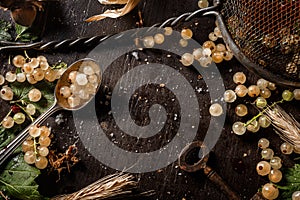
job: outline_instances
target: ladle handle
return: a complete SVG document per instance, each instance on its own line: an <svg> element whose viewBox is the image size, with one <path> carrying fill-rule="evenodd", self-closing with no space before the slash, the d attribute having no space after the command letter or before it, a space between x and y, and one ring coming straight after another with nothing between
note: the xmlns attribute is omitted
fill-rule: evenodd
<svg viewBox="0 0 300 200"><path fill-rule="evenodd" d="M207 166L204 169L204 173L206 174L210 181L211 181L216 185L217 185L222 192L228 196L226 197L230 200L239 200L241 199L228 185L211 167Z"/></svg>
<svg viewBox="0 0 300 200"><path fill-rule="evenodd" d="M57 111L61 109L62 108L58 105L56 99L55 102L46 112L41 115L30 125L26 128L12 141L5 147L0 151L0 167L7 159L22 143L28 136L28 132L31 126L34 125L40 124L45 121L48 117Z"/></svg>

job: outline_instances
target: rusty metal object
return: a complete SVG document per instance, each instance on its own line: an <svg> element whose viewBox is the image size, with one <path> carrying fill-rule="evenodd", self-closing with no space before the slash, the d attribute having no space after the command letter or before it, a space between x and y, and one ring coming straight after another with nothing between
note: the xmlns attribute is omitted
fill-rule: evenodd
<svg viewBox="0 0 300 200"><path fill-rule="evenodd" d="M195 141L185 147L180 154L179 159L179 165L182 170L189 172L194 172L203 169L204 173L209 179L211 181L217 186L218 186L221 191L225 194L227 195L228 199L233 200L237 200L241 199L219 175L210 167L206 164L208 160L209 156L208 155L208 150L204 144L200 141ZM193 150L197 149L198 148L199 148L202 156L199 161L193 164L188 164L187 160L188 156Z"/></svg>

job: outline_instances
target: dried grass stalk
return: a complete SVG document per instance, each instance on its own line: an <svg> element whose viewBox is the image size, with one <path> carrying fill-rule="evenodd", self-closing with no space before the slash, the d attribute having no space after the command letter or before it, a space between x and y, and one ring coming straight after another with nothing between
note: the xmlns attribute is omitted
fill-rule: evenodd
<svg viewBox="0 0 300 200"><path fill-rule="evenodd" d="M132 193L132 189L137 186L137 182L133 181L134 176L127 174L114 174L105 177L91 184L77 192L71 194L58 196L51 199L54 200L87 200L96 199L100 200L119 195L123 195Z"/></svg>
<svg viewBox="0 0 300 200"><path fill-rule="evenodd" d="M128 13L136 7L140 1L141 0L99 0L100 3L105 4L125 4L125 6L123 8L114 10L107 10L102 14L93 16L87 19L86 22L98 21L104 19L108 17L111 18L117 18L124 15Z"/></svg>
<svg viewBox="0 0 300 200"><path fill-rule="evenodd" d="M280 106L276 105L274 107L270 107L265 110L265 114L269 117L272 123L272 124L277 131L276 131L283 140L291 144L295 147L300 149L300 123L296 121L294 117L286 113Z"/></svg>

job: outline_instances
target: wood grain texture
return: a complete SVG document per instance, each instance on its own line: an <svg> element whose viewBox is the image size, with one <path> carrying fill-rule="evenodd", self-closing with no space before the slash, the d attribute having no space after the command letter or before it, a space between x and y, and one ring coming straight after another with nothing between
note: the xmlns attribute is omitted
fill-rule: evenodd
<svg viewBox="0 0 300 200"><path fill-rule="evenodd" d="M260 160L260 152L257 147L257 141L262 137L270 138L271 146L277 155L283 158L285 168L293 164L292 158L297 156L288 157L280 154L280 148L281 141L270 127L257 133L248 133L244 136L236 136L231 131L231 125L238 120L245 121L258 112L250 105L255 99L246 98L240 99L229 105L226 114L227 118L221 136L211 154L208 164L239 194L242 199L250 199L264 183L268 182L267 177L259 177L256 172L255 167ZM149 26L174 16L197 9L197 1L193 0L142 0L138 7L129 14L119 19L107 19L94 23L87 23L83 21L90 16L100 13L114 6L102 6L95 0L78 1L74 0L61 0L58 5L52 6L43 40L47 41L86 36L92 36L96 34L111 34L134 28L138 19L138 9L142 12L145 26ZM134 138L124 135L115 124L110 112L110 97L116 83L126 71L138 65L150 62L166 64L177 70L191 83L192 87L205 88L196 94L201 110L202 119L200 120L198 134L196 139L203 139L205 132L211 119L208 110L210 103L209 93L205 91L206 86L205 82L198 78L198 74L195 69L183 67L179 61L179 57L175 55L168 57L166 52L146 50L139 52L139 60L135 59L130 53L119 58L104 72L103 83L96 99L98 119L109 139L122 147L129 146L131 150L140 150L146 147L144 143ZM71 112L62 111L49 118L46 123L51 126L55 137L55 147L62 152L70 145L78 140L80 163L69 173L63 173L60 181L56 183L57 177L55 172L45 172L38 179L41 193L47 196L74 192L104 176L117 172L93 158L78 139ZM159 171L135 175L139 183L138 191L156 190L156 194L148 199L155 200L197 200L201 199L220 200L228 199L225 195L206 178L203 172L188 173L181 170L175 162ZM169 117L169 123L161 137L152 142L147 148L159 148L175 135L179 125L178 121L171 120L174 114L178 112L178 102L170 103L173 93L156 85L150 85L146 88L140 87L137 98L133 97L130 105L131 117L139 124L145 124L149 123L148 111L150 106L156 103L164 105ZM226 89L234 89L235 85L232 80L234 72L243 71L247 76L247 85L255 84L259 76L250 73L235 60L228 62L224 62L218 66L223 78ZM208 39L208 34L214 29L214 19L209 17L195 19L190 22L180 24L175 27L178 31L185 27L190 27L194 32L194 39L201 44ZM51 63L61 60L69 64L85 56L89 53L83 49L78 52L67 51L63 53L58 52L45 54ZM235 106L246 101L250 114L243 118L237 117L234 113ZM294 101L283 105L286 110L294 115L296 119L300 120L299 109L299 102ZM3 54L0 61L2 66L1 73L9 69L7 62L8 54ZM273 91L271 101L280 100L281 87L275 93ZM54 121L57 114L62 114L64 121L59 125ZM1 101L1 115L7 111L8 107ZM28 54L32 56L40 54L40 52L29 51ZM1 17L8 18L7 13L1 13Z"/></svg>

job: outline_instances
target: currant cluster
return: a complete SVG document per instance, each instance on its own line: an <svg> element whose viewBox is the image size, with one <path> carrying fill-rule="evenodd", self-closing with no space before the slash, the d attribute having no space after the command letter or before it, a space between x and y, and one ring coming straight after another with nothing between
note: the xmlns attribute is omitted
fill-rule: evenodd
<svg viewBox="0 0 300 200"><path fill-rule="evenodd" d="M15 56L12 60L12 64L16 67L16 71L8 71L4 76L0 74L0 85L3 85L0 91L0 98L5 101L9 101L11 105L11 109L4 119L0 123L4 128L8 129L12 128L16 124L23 124L26 119L26 114L33 122L33 118L32 116L36 114L36 107L34 103L38 102L42 99L42 94L40 90L36 88L30 90L27 95L29 101L25 101L22 96L22 99L14 100L14 93L10 85L16 82L22 83L26 81L31 84L35 84L40 81L46 80L47 81L52 82L61 76L65 69L51 69L45 56L39 56L36 58L29 58L26 53L26 59L24 56L20 55Z"/></svg>
<svg viewBox="0 0 300 200"><path fill-rule="evenodd" d="M229 61L233 58L233 55L230 49L223 44L222 43L216 44L215 43L218 39L222 37L220 29L219 29L217 25L214 29L214 32L209 33L209 40L203 43L202 47L194 50L192 54L190 53L186 53L182 55L181 60L181 61L184 66L188 66L192 65L195 60L199 62L201 66L206 67L208 67L212 62L216 63L220 63L224 60ZM185 48L188 44L187 40L192 38L193 34L193 32L189 29L183 29L181 33L182 38L180 41L180 45Z"/></svg>
<svg viewBox="0 0 300 200"><path fill-rule="evenodd" d="M78 71L72 71L69 73L68 80L68 85L61 86L59 90L62 97L67 100L69 106L72 108L76 107L87 101L91 96L95 94L100 80L100 70L98 66L88 65L81 65Z"/></svg>
<svg viewBox="0 0 300 200"><path fill-rule="evenodd" d="M49 153L49 149L48 148L51 143L51 139L50 137L51 131L48 127L44 126L40 127L36 126L31 126L29 130L29 133L30 137L29 137L24 141L22 145L22 149L25 154L24 155L24 161L29 164L35 164L35 166L39 169L44 169L48 166L48 161L47 157Z"/></svg>
<svg viewBox="0 0 300 200"><path fill-rule="evenodd" d="M279 191L277 187L273 184L280 182L282 179L282 171L281 173L280 169L282 166L282 161L280 157L274 156L274 151L270 148L269 147L270 141L265 138L261 138L258 142L258 146L261 150L262 148L261 154L263 161L261 161L257 164L256 169L257 173L261 176L265 176L268 175L268 177L271 182L264 185L262 189L262 195L267 199L276 199L279 195Z"/></svg>
<svg viewBox="0 0 300 200"><path fill-rule="evenodd" d="M29 58L27 55L25 59L25 57L21 55L18 55L13 58L12 63L16 68L16 72L10 71L6 73L5 78L3 77L5 76L0 75L0 85L4 83L5 80L9 82L15 82L13 81L21 82L21 83L26 81L26 80L31 84L35 84L40 81L44 80L44 79L50 82L52 82L59 78L64 71L64 69L60 69L56 70L51 68L48 63L47 58L43 56L39 56L35 58Z"/></svg>
<svg viewBox="0 0 300 200"><path fill-rule="evenodd" d="M233 75L233 80L237 85L235 90L226 90L224 94L224 101L228 103L232 103L236 101L237 97L244 97L247 95L252 98L256 98L255 102L256 108L262 109L266 108L268 105L267 99L271 97L271 91L276 90L276 85L273 83L261 78L257 81L256 85L251 85L248 87L245 86L246 80L246 75L242 72L238 72ZM271 123L269 119L264 114L259 114L259 115L250 120L245 123L239 121L234 123L232 127L233 132L238 135L243 135L247 130L251 132L258 132L260 128L265 128L269 127ZM282 99L285 101L300 100L300 89L295 89L292 91L286 90L282 92ZM236 105L235 111L236 115L242 117L248 115L248 110L247 106L243 104Z"/></svg>

